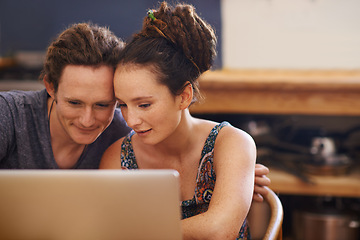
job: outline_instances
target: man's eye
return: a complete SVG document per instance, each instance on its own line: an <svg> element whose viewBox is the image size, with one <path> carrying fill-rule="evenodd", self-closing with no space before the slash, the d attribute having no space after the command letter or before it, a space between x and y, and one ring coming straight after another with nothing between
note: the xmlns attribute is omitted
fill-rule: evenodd
<svg viewBox="0 0 360 240"><path fill-rule="evenodd" d="M97 106L102 108L106 108L110 106L110 104L97 104Z"/></svg>
<svg viewBox="0 0 360 240"><path fill-rule="evenodd" d="M76 101L68 101L69 104L74 105L79 105L80 103Z"/></svg>

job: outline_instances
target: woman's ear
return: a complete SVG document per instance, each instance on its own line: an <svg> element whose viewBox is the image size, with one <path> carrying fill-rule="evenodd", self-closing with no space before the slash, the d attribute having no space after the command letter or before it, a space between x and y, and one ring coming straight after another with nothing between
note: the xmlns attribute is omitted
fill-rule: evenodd
<svg viewBox="0 0 360 240"><path fill-rule="evenodd" d="M193 99L193 88L191 83L189 82L187 82L184 86L182 93L180 94L181 100L180 106L181 110L188 108L191 103Z"/></svg>
<svg viewBox="0 0 360 240"><path fill-rule="evenodd" d="M54 99L55 99L55 90L53 85L54 84L47 81L47 76L45 75L43 79L44 84L47 91L50 96Z"/></svg>

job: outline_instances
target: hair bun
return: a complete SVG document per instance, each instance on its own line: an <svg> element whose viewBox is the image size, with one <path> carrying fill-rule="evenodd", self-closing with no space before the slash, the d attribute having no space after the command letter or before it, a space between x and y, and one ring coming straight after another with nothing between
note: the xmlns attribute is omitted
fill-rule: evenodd
<svg viewBox="0 0 360 240"><path fill-rule="evenodd" d="M154 10L144 19L142 31L139 34L150 37L161 37L165 38L174 44L178 48L182 50L184 54L198 69L201 74L212 66L216 53L216 42L217 42L214 30L210 25L198 16L193 6L188 4L178 4L174 7L168 6L167 2L162 2L158 10Z"/></svg>

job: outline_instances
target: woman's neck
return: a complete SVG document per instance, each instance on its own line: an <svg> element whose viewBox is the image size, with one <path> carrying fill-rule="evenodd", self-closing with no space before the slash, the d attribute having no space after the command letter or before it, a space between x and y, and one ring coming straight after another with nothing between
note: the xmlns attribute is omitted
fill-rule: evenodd
<svg viewBox="0 0 360 240"><path fill-rule="evenodd" d="M196 125L196 119L192 117L187 109L182 112L181 120L178 126L175 131L162 142L154 146L158 151L168 153L166 154L180 156L185 153L183 152L191 146L194 138L194 133Z"/></svg>
<svg viewBox="0 0 360 240"><path fill-rule="evenodd" d="M176 161L181 161L183 157L192 144L194 137L194 129L196 125L196 120L190 115L188 111L183 111L180 122L175 131L170 134L167 138L156 144L147 144L138 139L136 135L133 138L132 143L137 156L137 160L141 156L146 156L147 159L152 156L156 159L168 159L170 158Z"/></svg>

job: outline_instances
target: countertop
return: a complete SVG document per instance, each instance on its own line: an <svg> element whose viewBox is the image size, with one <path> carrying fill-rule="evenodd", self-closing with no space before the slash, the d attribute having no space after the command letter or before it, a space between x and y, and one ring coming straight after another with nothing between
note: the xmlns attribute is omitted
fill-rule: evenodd
<svg viewBox="0 0 360 240"><path fill-rule="evenodd" d="M268 176L271 180L270 188L274 191L281 194L299 195L328 196L353 197L360 197L360 167L356 167L346 174L333 176L309 175L307 176L313 183L307 183L301 180L295 176L289 173L284 171L277 168L270 168L270 172Z"/></svg>
<svg viewBox="0 0 360 240"><path fill-rule="evenodd" d="M210 71L203 74L200 79L200 89L205 97L205 101L200 104L196 104L190 109L194 113L228 113L273 114L305 114L328 115L349 115L360 116L360 69L358 70L290 70L230 70Z"/></svg>

